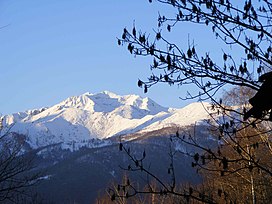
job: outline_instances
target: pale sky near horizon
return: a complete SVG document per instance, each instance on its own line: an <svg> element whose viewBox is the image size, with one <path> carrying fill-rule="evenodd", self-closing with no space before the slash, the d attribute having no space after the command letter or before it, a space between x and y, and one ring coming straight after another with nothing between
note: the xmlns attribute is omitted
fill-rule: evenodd
<svg viewBox="0 0 272 204"><path fill-rule="evenodd" d="M99 1L79 0L75 1L69 0L50 0L44 1L26 0L22 1L16 0L2 0L0 4L0 52L1 59L0 64L1 97L0 104L0 114L6 114L53 105L71 96L82 94L86 92L96 93L106 90L122 95L129 94L135 94L151 98L162 106L171 107L182 107L191 102L179 100L179 96L185 96L187 89L182 87L163 85L157 85L150 89L148 93L144 94L142 89L137 87L138 78L145 80L150 74L149 65L153 58L134 57L128 53L126 46L122 47L117 45L117 37L121 37L124 26L130 30L135 22L136 28L152 33L152 28L156 30L158 12L171 12L171 9L156 3L151 4L146 0L123 0ZM168 35L186 49L188 42L188 36L200 48L208 51L217 46L210 43L214 36L209 29L186 24Z"/></svg>

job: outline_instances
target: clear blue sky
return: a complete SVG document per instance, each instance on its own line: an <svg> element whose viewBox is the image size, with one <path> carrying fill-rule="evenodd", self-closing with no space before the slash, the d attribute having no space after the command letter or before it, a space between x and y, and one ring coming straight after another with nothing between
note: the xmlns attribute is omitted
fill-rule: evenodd
<svg viewBox="0 0 272 204"><path fill-rule="evenodd" d="M147 0L117 0L99 1L79 0L75 1L69 0L48 0L44 1L28 0L2 0L0 4L0 26L4 28L0 29L0 72L1 90L0 113L5 114L54 105L70 96L82 94L86 92L95 93L108 90L121 95L128 94L138 94L142 96L151 98L161 105L171 107L182 107L192 101L181 101L178 96L185 96L187 89L181 87L161 85L151 88L147 94L137 87L138 78L145 79L150 73L149 64L153 59L139 57L135 58L129 54L125 47L118 47L116 38L121 36L124 27L131 29L134 21L137 28L152 33L152 29L156 29L158 12L165 13L171 13L172 9L163 7L158 4L149 4ZM209 42L214 38L210 31L204 28L186 24L170 33L171 40L175 41L186 48L188 44L188 35L201 48L208 52L218 45L213 45Z"/></svg>

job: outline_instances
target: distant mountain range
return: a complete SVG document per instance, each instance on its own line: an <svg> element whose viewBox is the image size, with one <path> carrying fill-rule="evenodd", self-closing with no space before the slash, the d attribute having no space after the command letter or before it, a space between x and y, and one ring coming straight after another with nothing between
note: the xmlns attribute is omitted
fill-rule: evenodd
<svg viewBox="0 0 272 204"><path fill-rule="evenodd" d="M170 146L176 152L175 157L177 183L185 182L198 183L202 180L191 165L192 159L181 152L184 151L194 152L193 147L185 144L178 140L169 140L170 136L175 135L177 130L195 134L198 142L209 147L218 145L216 140L210 133L204 120L209 118L208 110L210 106L208 103L193 103L180 109L162 107L151 99L133 95L120 96L110 92L106 91L98 94L85 93L79 96L73 96L51 107L32 110L6 115L1 118L2 126L1 135L6 137L0 137L0 151L11 151L12 147L6 144L20 144L20 153L26 156L34 154L35 172L43 172L39 184L32 189L45 203L81 203L85 204L94 203L99 195L106 195L105 191L111 184L120 182L123 176L129 173L120 170L120 166L126 166L131 163L131 159L123 152L119 152L119 142L122 141L124 146L131 148L134 156L141 157L144 149L146 153L145 162L148 166L149 170L166 182L172 179L167 174ZM130 176L143 187L146 183L142 180L147 175L133 174Z"/></svg>
<svg viewBox="0 0 272 204"><path fill-rule="evenodd" d="M26 111L3 116L2 121L3 128L1 133L3 134L8 131L14 133L25 136L25 141L31 149L35 149L49 145L60 144L63 149L77 149L81 147L90 145L90 140L105 140L113 137L135 133L142 133L149 132L169 127L181 127L190 125L208 118L207 110L209 107L209 103L193 103L181 109L167 108L161 106L149 98L143 98L137 95L129 95L121 96L107 91L95 94L87 93L77 96L73 96L51 107Z"/></svg>

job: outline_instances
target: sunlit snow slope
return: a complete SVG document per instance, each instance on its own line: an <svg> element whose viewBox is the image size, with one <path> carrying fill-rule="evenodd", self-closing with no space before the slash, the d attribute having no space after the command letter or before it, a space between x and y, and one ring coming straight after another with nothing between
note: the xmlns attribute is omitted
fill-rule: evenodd
<svg viewBox="0 0 272 204"><path fill-rule="evenodd" d="M120 96L110 92L106 91L98 94L85 93L83 95L71 97L49 108L34 110L8 115L2 117L2 123L4 127L3 133L10 128L9 132L15 132L21 134L26 135L26 139L32 148L35 148L52 144L67 142L88 140L93 138L102 139L114 136L141 131L150 131L173 125L178 126L186 126L202 120L208 118L207 111L204 109L210 106L206 103L193 103L181 109L164 108L148 98L142 98L136 95L130 95Z"/></svg>

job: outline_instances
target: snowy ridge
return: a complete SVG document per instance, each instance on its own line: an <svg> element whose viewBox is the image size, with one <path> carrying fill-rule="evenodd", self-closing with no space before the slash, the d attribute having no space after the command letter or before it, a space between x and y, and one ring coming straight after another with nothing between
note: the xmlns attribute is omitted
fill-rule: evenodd
<svg viewBox="0 0 272 204"><path fill-rule="evenodd" d="M206 110L210 104L206 103L193 103L181 109L175 109L162 107L152 100L148 98L143 98L136 95L130 95L120 96L108 91L95 94L87 93L77 96L73 96L51 107L35 110L17 113L10 115L3 116L2 119L3 128L2 133L10 128L9 132L15 132L26 136L26 141L32 148L36 148L58 143L65 144L83 143L93 139L105 139L113 136L144 131L144 132L158 129L170 126L186 126L208 118L208 114Z"/></svg>
<svg viewBox="0 0 272 204"><path fill-rule="evenodd" d="M148 127L143 130L144 131L154 130L159 129L156 127L160 127L179 126L177 127L188 126L196 123L200 123L204 120L209 118L209 116L208 112L210 109L210 104L205 102L203 103L198 102L194 102L181 109L175 109L170 113L168 117L165 118L154 123Z"/></svg>

